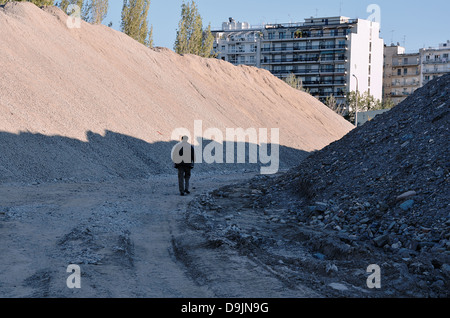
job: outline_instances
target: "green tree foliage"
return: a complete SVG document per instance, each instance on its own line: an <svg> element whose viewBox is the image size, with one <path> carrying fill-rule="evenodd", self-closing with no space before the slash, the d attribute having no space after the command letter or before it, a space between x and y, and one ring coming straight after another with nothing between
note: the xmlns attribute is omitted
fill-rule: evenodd
<svg viewBox="0 0 450 318"><path fill-rule="evenodd" d="M304 92L309 93L309 89L305 89L301 80L294 75L296 74L290 73L284 80L288 85L294 88Z"/></svg>
<svg viewBox="0 0 450 318"><path fill-rule="evenodd" d="M288 85L296 89L300 89L299 88L301 84L301 81L296 78L295 74L291 73L284 79L284 80Z"/></svg>
<svg viewBox="0 0 450 318"><path fill-rule="evenodd" d="M77 5L80 9L81 18L84 20L86 20L86 12L84 4L84 0L63 0L58 4L57 5L58 7L67 14L71 14L73 12L68 12L68 10L70 5Z"/></svg>
<svg viewBox="0 0 450 318"><path fill-rule="evenodd" d="M72 13L67 11L70 5L76 5L80 8L81 18L85 21L94 24L101 24L107 14L109 6L109 0L62 0L58 5L61 9L68 14Z"/></svg>
<svg viewBox="0 0 450 318"><path fill-rule="evenodd" d="M24 2L24 1L33 3L37 6L41 7L42 6L50 6L54 4L54 1L52 0L14 0L20 2ZM5 4L7 3L5 2L14 2L10 0L0 0L0 5Z"/></svg>
<svg viewBox="0 0 450 318"><path fill-rule="evenodd" d="M153 25L151 25L149 33L148 46L148 47L152 48L154 46L153 39Z"/></svg>
<svg viewBox="0 0 450 318"><path fill-rule="evenodd" d="M382 103L381 100L377 99L365 92L362 94L359 92L352 91L347 94L346 99L346 103L348 107L348 113L344 117L351 122L355 122L355 117L356 111L361 112L392 108L393 105L392 102L388 102Z"/></svg>
<svg viewBox="0 0 450 318"><path fill-rule="evenodd" d="M85 20L93 24L101 24L105 18L108 12L109 5L109 1L107 0L91 0L86 3L85 16Z"/></svg>
<svg viewBox="0 0 450 318"><path fill-rule="evenodd" d="M203 31L203 24L201 16L199 13L198 8L195 2L193 1L187 3L183 2L181 9L181 20L180 18L174 49L178 54L193 54L208 58L217 56L213 51L214 38L211 32L211 28L210 23L205 31Z"/></svg>
<svg viewBox="0 0 450 318"><path fill-rule="evenodd" d="M123 4L121 26L122 32L128 35L137 41L147 46L153 45L153 40L151 37L153 32L152 28L149 33L148 24L148 13L150 4L150 0L124 0Z"/></svg>
<svg viewBox="0 0 450 318"><path fill-rule="evenodd" d="M347 109L345 103L338 103L334 95L330 94L332 95L327 96L324 102L325 105L338 114L342 116L345 116L347 112Z"/></svg>

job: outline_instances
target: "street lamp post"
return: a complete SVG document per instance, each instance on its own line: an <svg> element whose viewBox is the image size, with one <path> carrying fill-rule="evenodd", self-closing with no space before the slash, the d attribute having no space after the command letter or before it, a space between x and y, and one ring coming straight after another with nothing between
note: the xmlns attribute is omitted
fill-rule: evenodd
<svg viewBox="0 0 450 318"><path fill-rule="evenodd" d="M357 128L357 120L358 104L358 87L359 85L357 76L353 74L353 78L354 76L356 80L356 88L355 105L355 125Z"/></svg>

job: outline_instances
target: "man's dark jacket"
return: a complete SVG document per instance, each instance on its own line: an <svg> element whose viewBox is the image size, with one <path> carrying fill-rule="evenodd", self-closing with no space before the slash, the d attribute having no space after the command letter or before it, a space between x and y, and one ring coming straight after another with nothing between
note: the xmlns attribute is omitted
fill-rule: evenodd
<svg viewBox="0 0 450 318"><path fill-rule="evenodd" d="M186 163L183 161L180 162L182 163L177 163L175 164L175 168L179 168L183 167L194 168L195 157L194 148L191 144L191 162ZM181 158L183 155L183 148L185 147L181 147L181 149L179 150L179 154Z"/></svg>

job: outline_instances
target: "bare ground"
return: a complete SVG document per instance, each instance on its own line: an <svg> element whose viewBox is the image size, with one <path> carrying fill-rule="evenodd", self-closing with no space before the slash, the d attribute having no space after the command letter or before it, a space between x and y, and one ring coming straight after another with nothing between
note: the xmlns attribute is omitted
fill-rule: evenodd
<svg viewBox="0 0 450 318"><path fill-rule="evenodd" d="M215 177L208 175L197 175L193 177L194 192L189 197L180 197L177 192L175 176L155 176L147 180L95 183L4 184L0 186L0 272L0 296L5 298L22 297L134 297L317 297L321 295L302 285L290 285L274 271L256 259L239 253L238 249L207 247L201 233L192 229L186 222L186 207L195 194L206 193L218 187L250 178L251 174L221 174ZM81 289L69 289L65 283L70 273L66 272L68 264L78 264L81 269Z"/></svg>

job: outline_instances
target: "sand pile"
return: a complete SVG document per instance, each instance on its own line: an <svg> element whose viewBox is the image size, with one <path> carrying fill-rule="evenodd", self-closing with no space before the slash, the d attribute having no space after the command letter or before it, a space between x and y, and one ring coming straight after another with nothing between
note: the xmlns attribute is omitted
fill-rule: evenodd
<svg viewBox="0 0 450 318"><path fill-rule="evenodd" d="M174 143L171 136L174 128L185 127L194 134L194 120L202 120L203 130L213 127L225 132L225 128L280 128L281 159L280 168L293 166L308 152L319 149L340 138L352 129L351 125L311 96L291 88L265 70L242 66L236 67L226 62L213 59L203 59L196 56L181 56L165 48L149 49L121 33L102 25L96 26L83 22L80 28L67 28L67 15L57 8L51 7L41 9L28 2L0 5L0 150L0 181L72 179L97 179L113 177L144 177L149 174L171 172L170 149ZM211 168L198 166L199 170Z"/></svg>

